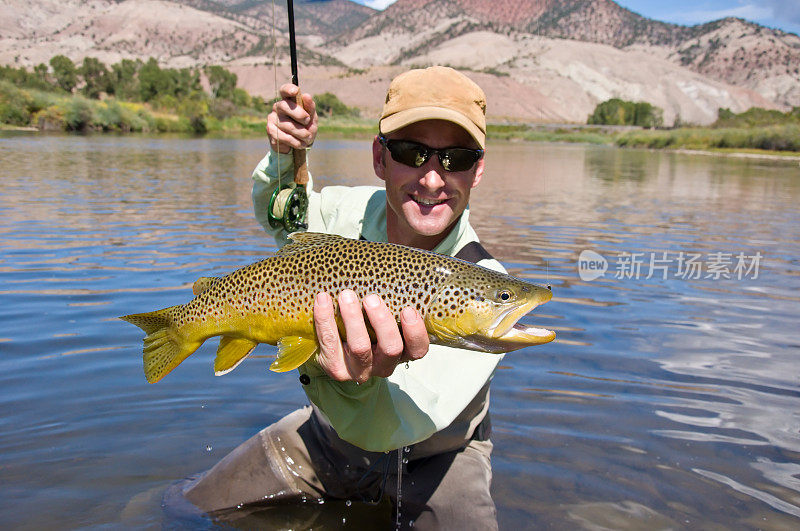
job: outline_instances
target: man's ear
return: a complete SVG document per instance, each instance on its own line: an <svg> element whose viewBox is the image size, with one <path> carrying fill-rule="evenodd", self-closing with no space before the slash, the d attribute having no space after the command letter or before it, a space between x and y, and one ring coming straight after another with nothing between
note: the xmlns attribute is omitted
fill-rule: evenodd
<svg viewBox="0 0 800 531"><path fill-rule="evenodd" d="M484 164L485 160L486 159L482 158L476 162L475 175L471 187L473 188L477 187L481 180L483 175L484 169Z"/></svg>
<svg viewBox="0 0 800 531"><path fill-rule="evenodd" d="M375 173L380 179L385 181L385 159L383 147L379 140L377 134L373 140L372 150L373 160L373 166Z"/></svg>

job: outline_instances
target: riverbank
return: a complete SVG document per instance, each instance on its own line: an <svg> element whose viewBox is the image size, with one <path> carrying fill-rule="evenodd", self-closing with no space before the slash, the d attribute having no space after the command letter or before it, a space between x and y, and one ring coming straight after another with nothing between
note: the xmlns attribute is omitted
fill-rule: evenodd
<svg viewBox="0 0 800 531"><path fill-rule="evenodd" d="M487 125L487 137L491 140L588 144L673 151L730 155L745 157L775 158L800 157L800 126L795 124L730 128L686 127L667 130L651 130L627 127L591 126L580 124L523 124L501 123ZM31 118L31 125L0 124L0 131L80 131L92 133L142 133L146 134L177 133L214 136L249 137L265 135L266 115L237 115L219 118L207 114L202 117L155 111L140 103L119 102L115 100L96 101L73 97L56 102L52 101ZM328 138L369 139L377 133L376 120L352 116L323 117L319 121L319 134Z"/></svg>

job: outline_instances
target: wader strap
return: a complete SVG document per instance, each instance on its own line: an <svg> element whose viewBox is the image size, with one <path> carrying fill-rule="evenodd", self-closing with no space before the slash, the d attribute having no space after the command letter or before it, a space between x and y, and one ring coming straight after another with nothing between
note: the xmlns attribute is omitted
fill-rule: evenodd
<svg viewBox="0 0 800 531"><path fill-rule="evenodd" d="M479 424L475 429L471 438L471 440L480 441L486 441L490 439L492 429L492 425L490 417L490 413L487 411L485 416Z"/></svg>
<svg viewBox="0 0 800 531"><path fill-rule="evenodd" d="M469 262L476 263L485 259L494 259L478 241L472 241L467 244L455 254L455 257Z"/></svg>

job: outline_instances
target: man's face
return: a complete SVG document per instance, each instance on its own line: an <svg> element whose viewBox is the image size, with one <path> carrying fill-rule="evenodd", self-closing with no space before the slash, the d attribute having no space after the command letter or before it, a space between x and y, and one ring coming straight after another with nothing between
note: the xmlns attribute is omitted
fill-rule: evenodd
<svg viewBox="0 0 800 531"><path fill-rule="evenodd" d="M445 172L436 154L418 169L393 161L390 153L376 139L373 144L373 163L377 176L385 181L387 196L387 230L389 241L431 250L443 239L447 232L456 222L467 206L472 188L478 185L483 174L484 160L480 160L469 170L458 172ZM462 147L477 149L479 147L466 130L451 122L440 120L428 120L412 124L387 135L388 139L408 140L424 144L433 148Z"/></svg>

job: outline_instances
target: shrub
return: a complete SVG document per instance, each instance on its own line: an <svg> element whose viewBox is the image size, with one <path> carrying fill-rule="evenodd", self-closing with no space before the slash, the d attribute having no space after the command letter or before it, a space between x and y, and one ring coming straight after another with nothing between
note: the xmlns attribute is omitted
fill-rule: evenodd
<svg viewBox="0 0 800 531"><path fill-rule="evenodd" d="M349 117L357 117L361 114L358 109L349 107L339 100L337 96L331 93L327 92L314 97L317 112L321 116L334 117L332 116Z"/></svg>
<svg viewBox="0 0 800 531"><path fill-rule="evenodd" d="M96 116L95 109L91 102L82 96L74 96L66 105L64 118L67 130L80 131L85 131L95 127Z"/></svg>
<svg viewBox="0 0 800 531"><path fill-rule="evenodd" d="M19 89L6 81L0 82L0 122L13 125L22 126L30 124L31 115L30 108L33 102L33 99L28 92Z"/></svg>
<svg viewBox="0 0 800 531"><path fill-rule="evenodd" d="M65 131L67 128L64 116L64 109L58 105L53 105L36 113L32 118L32 124L42 131Z"/></svg>
<svg viewBox="0 0 800 531"><path fill-rule="evenodd" d="M587 124L594 125L632 125L650 128L662 127L663 123L663 110L646 102L635 102L625 101L618 98L613 98L597 105L593 113L587 118Z"/></svg>

